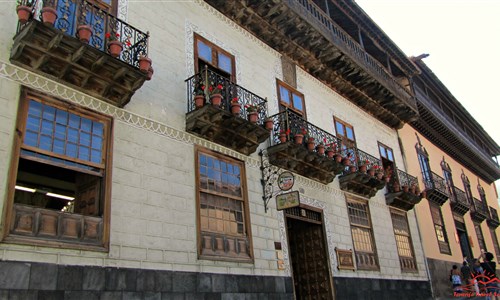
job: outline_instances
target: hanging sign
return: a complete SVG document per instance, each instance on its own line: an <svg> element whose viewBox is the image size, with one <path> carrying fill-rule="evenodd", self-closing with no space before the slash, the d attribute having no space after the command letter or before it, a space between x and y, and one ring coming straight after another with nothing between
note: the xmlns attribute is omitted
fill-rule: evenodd
<svg viewBox="0 0 500 300"><path fill-rule="evenodd" d="M291 189L293 187L294 183L294 176L291 172L285 171L280 174L278 178L278 187L283 191L287 191Z"/></svg>
<svg viewBox="0 0 500 300"><path fill-rule="evenodd" d="M295 207L300 205L300 198L299 193L298 191L294 191L292 192L281 194L276 196L276 206L277 210L282 210L288 208Z"/></svg>

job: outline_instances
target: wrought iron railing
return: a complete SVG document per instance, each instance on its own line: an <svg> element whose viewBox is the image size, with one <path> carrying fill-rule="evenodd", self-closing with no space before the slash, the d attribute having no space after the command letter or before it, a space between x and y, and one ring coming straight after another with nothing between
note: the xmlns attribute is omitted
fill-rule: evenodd
<svg viewBox="0 0 500 300"><path fill-rule="evenodd" d="M384 80L384 81L398 97L407 100L416 110L416 100L404 86L394 78L381 63L367 53L360 44L356 41L328 16L327 13L322 10L311 0L287 0L288 5L300 11L305 15L310 17L320 23L324 30L324 33L329 34L335 42L335 46L337 47L352 58L356 60L357 63L365 67L368 72Z"/></svg>
<svg viewBox="0 0 500 300"><path fill-rule="evenodd" d="M498 215L498 214L497 210L490 206L489 208L490 214L490 219L491 219L497 222L500 222Z"/></svg>
<svg viewBox="0 0 500 300"><path fill-rule="evenodd" d="M267 100L234 83L227 78L209 69L205 68L203 71L185 80L187 84L187 111L188 113L196 109L194 98L197 95L203 95L208 102L211 92L215 92L219 85L221 86L220 93L222 96L222 100L220 108L224 110L231 111L231 101L236 100L241 106L241 110L239 117L244 118L248 118L249 108L250 107L256 108L259 116L257 123L262 124L266 118L267 112L266 106Z"/></svg>
<svg viewBox="0 0 500 300"><path fill-rule="evenodd" d="M423 172L423 178L424 184L426 189L433 190L438 190L443 193L447 195L448 195L448 193L446 185L444 178L435 173L431 171L427 172Z"/></svg>
<svg viewBox="0 0 500 300"><path fill-rule="evenodd" d="M359 170L360 167L365 166L367 170L375 167L380 169L382 165L381 160L355 147L350 147L352 148L343 149L341 153L343 157L349 158L350 162L350 166L346 166L344 173L350 173L350 167L353 166Z"/></svg>
<svg viewBox="0 0 500 300"><path fill-rule="evenodd" d="M400 186L404 186L413 187L413 185L416 189L418 186L418 178L407 173L399 169L398 168L396 173L397 175L396 180L399 182Z"/></svg>
<svg viewBox="0 0 500 300"><path fill-rule="evenodd" d="M322 144L333 149L337 154L341 146L340 139L303 119L299 114L287 109L284 111L269 117L269 118L273 120L273 130L271 136L271 144L274 145L294 140L295 135L300 134L305 134L303 140L304 145L308 140L308 138L313 138L316 144ZM284 141L280 140L280 135L284 136Z"/></svg>
<svg viewBox="0 0 500 300"><path fill-rule="evenodd" d="M453 192L451 196L451 201L456 203L461 204L467 207L469 207L470 206L466 193L462 190L456 187L453 187Z"/></svg>
<svg viewBox="0 0 500 300"><path fill-rule="evenodd" d="M92 3L85 0L19 0L17 4L27 6L32 8L30 20L42 21L41 13L42 7L51 7L56 10L58 16L55 22L54 27L66 34L78 38L77 34L77 30L80 25L87 25L91 27L92 33L89 43L92 47L99 49L104 52L107 51L108 45L111 40L117 40L122 42L123 50L117 59L135 67L139 67L139 56L147 56L148 52L148 43L149 33L145 33L121 20ZM30 22L23 24L19 23L17 33Z"/></svg>
<svg viewBox="0 0 500 300"><path fill-rule="evenodd" d="M473 198L473 203L472 208L471 206L473 212L481 214L485 216L489 216L486 205L480 200L474 197Z"/></svg>

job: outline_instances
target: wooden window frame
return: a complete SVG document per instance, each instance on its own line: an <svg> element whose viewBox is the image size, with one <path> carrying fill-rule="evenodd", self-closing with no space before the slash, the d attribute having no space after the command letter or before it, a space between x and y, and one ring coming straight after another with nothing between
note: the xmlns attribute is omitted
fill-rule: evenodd
<svg viewBox="0 0 500 300"><path fill-rule="evenodd" d="M352 242L353 240L353 246L355 257L358 262L357 254L364 254L373 255L376 264L371 267L367 267L361 266L357 263L357 270L377 271L381 270L380 269L380 264L378 256L378 253L374 236L373 225L371 218L371 214L368 201L348 196L346 199L347 212L349 220ZM355 238L352 231L353 227L356 228L360 228L368 230L370 235L370 240L373 252L369 252L361 251L357 250L356 247ZM366 207L366 211L367 217L369 224L368 226L360 224L352 223L351 218L349 211L349 203L356 203L364 205Z"/></svg>
<svg viewBox="0 0 500 300"><path fill-rule="evenodd" d="M480 249L484 249L485 252L487 252L486 241L484 237L483 231L481 227L481 224L476 222L473 222L473 223L475 230L476 237L478 241L478 246Z"/></svg>
<svg viewBox="0 0 500 300"><path fill-rule="evenodd" d="M495 228L491 227L488 226L492 240L492 241L494 248L495 253L497 260L497 262L500 261L500 247L498 242L498 238L495 231Z"/></svg>
<svg viewBox="0 0 500 300"><path fill-rule="evenodd" d="M348 148L357 147L356 137L354 129L354 126L334 116L333 119L335 132L337 137L341 139L342 143L342 145ZM341 134L338 132L337 127L337 123L339 123L343 126L345 134L346 132L345 128L347 127L351 128L351 129L353 133L353 140L349 139L347 135ZM347 145L344 141L344 138L348 143Z"/></svg>
<svg viewBox="0 0 500 300"><path fill-rule="evenodd" d="M429 202L429 206L432 220L433 221L434 229L438 246L440 253L450 255L452 254L451 251L444 221L441 208L440 206L434 203ZM440 241L438 237L438 234L436 226L439 226L441 230L443 233L443 237L446 241ZM434 215L432 212L433 207L438 210L439 214L440 220L434 220ZM445 247L449 250L443 251L442 247L440 246L447 246ZM437 221L440 221L441 224L437 223Z"/></svg>
<svg viewBox="0 0 500 300"><path fill-rule="evenodd" d="M303 119L307 120L307 114L306 110L304 94L300 92L296 89L288 84L276 78L277 96L278 100L278 104L280 108L280 111L282 111L284 107L302 116L304 118ZM301 97L303 110L299 110L294 107L292 94L295 94ZM291 98L289 99L290 103L291 104L288 104L281 99L280 87L282 87L288 90Z"/></svg>
<svg viewBox="0 0 500 300"><path fill-rule="evenodd" d="M415 253L412 239L408 219L406 211L402 211L392 208L390 209L391 219L393 227L396 244L398 251L398 255L400 259L400 264L402 272L418 272ZM394 220L393 215L397 215L404 217L406 223L408 231L404 234L397 233L394 224ZM399 249L399 245L398 241L397 236L403 236L408 238L408 247L411 253L411 256L401 256ZM403 268L403 260L408 259L412 260L413 264L415 267L414 269L410 268Z"/></svg>
<svg viewBox="0 0 500 300"><path fill-rule="evenodd" d="M112 174L113 132L113 118L109 116L78 106L72 103L42 94L33 90L23 89L21 93L17 116L12 155L9 170L9 176L5 214L5 225L1 236L5 242L11 242L17 244L37 245L44 246L62 248L87 250L109 252L109 246ZM101 122L105 125L103 128L103 137L102 164L99 164L102 168L104 174L98 174L94 172L76 167L41 159L30 159L38 162L79 172L103 177L102 182L104 188L101 197L103 204L102 215L102 234L100 238L100 245L92 245L59 239L50 240L37 237L10 235L10 229L13 221L14 198L19 162L22 157L21 150L27 146L23 146L24 133L26 132L26 127L29 104L31 99L56 108L62 109L80 116ZM58 154L50 152L42 154L57 158ZM97 166L90 162L85 161L84 164ZM72 160L64 156L64 160Z"/></svg>
<svg viewBox="0 0 500 300"><path fill-rule="evenodd" d="M254 263L254 258L252 236L251 227L249 205L247 188L246 183L246 179L245 162L229 157L217 152L199 146L195 146L195 173L196 205L197 231L197 249L198 259L209 260L234 262L247 263ZM236 258L228 256L202 255L202 238L201 217L200 206L201 208L201 199L200 194L202 191L200 185L200 174L199 170L200 164L199 157L200 153L209 155L219 160L233 163L239 165L240 169L240 175L241 191L242 195L241 200L243 204L244 211L243 215L245 219L244 222L244 227L246 231L246 237L248 240L249 258ZM227 194L221 193L219 195L225 195ZM223 233L221 234L228 235Z"/></svg>
<svg viewBox="0 0 500 300"><path fill-rule="evenodd" d="M236 83L236 73L235 58L232 54L204 38L200 35L194 32L194 63L195 73L201 72L199 64L199 60L201 60L208 65L227 74L225 70L220 69L218 65L218 53L221 53L227 56L231 59L231 73L229 78L231 82ZM217 63L215 64L211 63L207 61L200 57L199 57L197 44L199 40L200 41L207 45L211 47L212 51L212 61Z"/></svg>

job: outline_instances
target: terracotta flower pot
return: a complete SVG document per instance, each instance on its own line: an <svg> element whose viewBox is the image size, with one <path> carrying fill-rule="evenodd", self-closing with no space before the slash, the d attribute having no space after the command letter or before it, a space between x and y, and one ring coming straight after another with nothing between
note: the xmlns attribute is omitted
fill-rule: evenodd
<svg viewBox="0 0 500 300"><path fill-rule="evenodd" d="M90 39L92 35L92 28L88 25L79 25L77 29L77 36L81 42L85 43L89 43Z"/></svg>
<svg viewBox="0 0 500 300"><path fill-rule="evenodd" d="M367 172L367 166L365 165L360 165L359 167L359 171L365 173Z"/></svg>
<svg viewBox="0 0 500 300"><path fill-rule="evenodd" d="M403 185L402 187L404 192L407 193L409 192L409 186L407 185Z"/></svg>
<svg viewBox="0 0 500 300"><path fill-rule="evenodd" d="M148 72L150 65L151 67L152 61L150 58L144 56L140 56L139 59L139 68L141 72L146 73Z"/></svg>
<svg viewBox="0 0 500 300"><path fill-rule="evenodd" d="M49 25L53 26L57 17L57 12L54 8L50 7L43 7L41 11L43 23L47 25Z"/></svg>
<svg viewBox="0 0 500 300"><path fill-rule="evenodd" d="M351 164L351 160L348 158L346 157L342 159L342 162L344 166L350 166Z"/></svg>
<svg viewBox="0 0 500 300"><path fill-rule="evenodd" d="M258 117L258 113L256 112L252 112L248 113L248 120L252 123L257 123Z"/></svg>
<svg viewBox="0 0 500 300"><path fill-rule="evenodd" d="M309 139L309 141L307 143L307 147L309 151L313 151L315 148L314 140L313 139Z"/></svg>
<svg viewBox="0 0 500 300"><path fill-rule="evenodd" d="M316 147L316 149L318 153L318 154L323 155L324 155L325 151L325 149L324 145L320 144Z"/></svg>
<svg viewBox="0 0 500 300"><path fill-rule="evenodd" d="M212 96L211 94L210 100L213 106L220 107L222 100L222 95L220 94L213 94Z"/></svg>
<svg viewBox="0 0 500 300"><path fill-rule="evenodd" d="M24 24L30 19L32 11L32 8L28 6L22 5L18 5L16 9L18 17L18 21L22 24Z"/></svg>
<svg viewBox="0 0 500 300"><path fill-rule="evenodd" d="M203 107L205 103L205 97L202 95L196 95L194 98L195 106L197 109Z"/></svg>
<svg viewBox="0 0 500 300"><path fill-rule="evenodd" d="M328 149L326 152L328 158L333 158L335 153L332 149Z"/></svg>
<svg viewBox="0 0 500 300"><path fill-rule="evenodd" d="M356 171L356 166L352 165L348 167L350 168L349 169L351 173L357 172Z"/></svg>
<svg viewBox="0 0 500 300"><path fill-rule="evenodd" d="M108 42L108 51L112 57L118 57L123 49L123 44L119 41L115 40Z"/></svg>
<svg viewBox="0 0 500 300"><path fill-rule="evenodd" d="M274 123L272 119L266 119L265 124L265 128L270 131L273 129L274 125Z"/></svg>
<svg viewBox="0 0 500 300"><path fill-rule="evenodd" d="M231 110L232 114L237 116L238 115L240 114L241 110L241 104L239 103L231 103Z"/></svg>
<svg viewBox="0 0 500 300"><path fill-rule="evenodd" d="M286 133L280 133L279 137L280 143L285 143L287 141L287 137Z"/></svg>
<svg viewBox="0 0 500 300"><path fill-rule="evenodd" d="M337 155L333 155L335 156L335 160L337 163L341 163L343 158L342 157L340 154L335 154Z"/></svg>
<svg viewBox="0 0 500 300"><path fill-rule="evenodd" d="M303 142L303 135L301 134L296 134L294 137L295 143L298 144L302 144Z"/></svg>
<svg viewBox="0 0 500 300"><path fill-rule="evenodd" d="M154 69L150 66L148 70L146 80L149 80L147 81L151 80L154 73Z"/></svg>
<svg viewBox="0 0 500 300"><path fill-rule="evenodd" d="M372 168L368 170L368 174L372 177L376 176L375 175L375 169Z"/></svg>

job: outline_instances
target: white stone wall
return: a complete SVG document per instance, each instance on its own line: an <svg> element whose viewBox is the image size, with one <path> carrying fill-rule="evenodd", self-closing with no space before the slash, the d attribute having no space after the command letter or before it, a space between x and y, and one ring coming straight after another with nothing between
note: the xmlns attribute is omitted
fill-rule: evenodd
<svg viewBox="0 0 500 300"><path fill-rule="evenodd" d="M282 242L287 258L286 241L283 214L275 210L274 198L270 203L271 209L265 214L262 198L260 164L256 152L248 157L185 133L186 91L184 80L193 74L193 32L197 33L236 56L237 83L269 101L269 115L277 112L276 78L282 79L280 58L279 54L203 2L149 2L135 1L129 3L126 11L129 24L151 33L150 53L155 71L154 77L136 92L130 103L122 110L39 76L24 71L7 63L15 27L10 24L16 21L12 17L2 18L1 44L0 60L0 146L0 163L0 207L6 203L6 182L20 88L22 84L46 93L113 116L114 125L110 245L109 253L6 244L0 243L0 259L57 263L222 273L266 275L290 275L290 265L286 260L286 270L278 271L273 242ZM200 145L245 161L251 226L255 260L254 264L198 260L196 248L196 223L194 145ZM363 277L426 280L426 275L420 241L413 212L408 214L419 272L415 274L401 274L389 210L385 203L384 191L380 191L369 201L377 250L381 267L380 272L353 271L338 271L334 248L353 249L344 193L339 188L338 179L327 186L299 176L295 188L303 191L301 196L304 203L324 210L332 274L336 276ZM309 121L333 134L333 115L353 125L359 148L378 157L377 141L395 149L397 167L404 169L397 141L397 133L352 104L302 70L297 69L298 90L304 94ZM14 5L2 3L0 7L7 7L14 15ZM6 13L1 9L0 17Z"/></svg>

